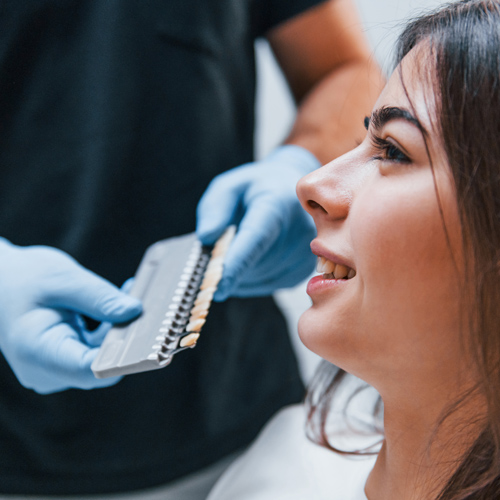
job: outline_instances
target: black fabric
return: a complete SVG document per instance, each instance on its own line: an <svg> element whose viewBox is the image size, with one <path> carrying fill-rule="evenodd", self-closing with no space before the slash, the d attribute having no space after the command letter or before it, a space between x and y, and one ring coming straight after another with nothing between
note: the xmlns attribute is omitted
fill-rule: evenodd
<svg viewBox="0 0 500 500"><path fill-rule="evenodd" d="M63 249L92 270L119 285L133 274L146 247L154 241L194 230L196 203L211 179L220 172L252 159L254 118L254 65L253 42L256 35L318 2L313 0L267 1L273 14L268 20L260 2L249 0L3 0L0 4L0 234L20 245L45 244ZM161 484L209 464L249 442L264 423L280 406L300 400L303 390L283 318L271 298L231 300L213 307L197 349L180 354L167 369L128 377L112 388L90 391L73 390L43 397L21 387L4 360L0 359L0 492L6 494L40 494L67 495L125 491Z"/></svg>

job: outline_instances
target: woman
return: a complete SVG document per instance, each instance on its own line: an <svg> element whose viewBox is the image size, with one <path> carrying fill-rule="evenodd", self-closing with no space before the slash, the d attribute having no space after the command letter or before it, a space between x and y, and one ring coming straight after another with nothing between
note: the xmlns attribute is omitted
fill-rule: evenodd
<svg viewBox="0 0 500 500"><path fill-rule="evenodd" d="M343 373L323 377L309 395L309 428L318 442L337 452L315 451L294 435L300 431L300 408L290 409L276 417L247 455L223 479L209 499L314 498L388 500L431 499L500 499L500 208L500 2L491 0L465 0L448 6L409 25L399 39L398 66L366 122L368 133L360 147L300 180L297 191L303 207L314 217L318 232L310 247L317 256L319 273L306 287L313 304L300 318L299 333L305 345L331 363L374 386L383 401L383 432L380 448L363 460L351 460L345 451L373 452L374 440L350 427L342 430L343 442L331 433L332 399ZM357 418L357 429L363 427L363 418Z"/></svg>

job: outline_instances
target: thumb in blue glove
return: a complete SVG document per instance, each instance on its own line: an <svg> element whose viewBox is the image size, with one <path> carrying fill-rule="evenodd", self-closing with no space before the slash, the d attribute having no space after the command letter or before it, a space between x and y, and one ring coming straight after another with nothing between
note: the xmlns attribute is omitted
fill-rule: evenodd
<svg viewBox="0 0 500 500"><path fill-rule="evenodd" d="M226 257L224 274L215 297L216 300L224 300L230 296L246 297L268 295L280 288L293 286L308 276L314 268L314 258L308 245L317 233L312 219L301 207L296 194L296 185L299 179L320 166L318 160L308 151L299 146L287 145L279 148L262 161L246 164L219 175L210 184L200 201L197 210L197 234L203 244L213 244L229 224L238 224L238 231Z"/></svg>
<svg viewBox="0 0 500 500"><path fill-rule="evenodd" d="M80 314L84 314L97 320L111 323L128 321L140 314L142 308L139 301L127 295L110 283L84 268L65 253L51 247L17 247L0 237L0 348L4 356L22 385L43 394L74 388L88 389L113 385L120 378L96 379L89 367L97 354L97 345L102 339L102 333L96 332L99 341L90 346L86 340L92 338L92 333L87 332Z"/></svg>

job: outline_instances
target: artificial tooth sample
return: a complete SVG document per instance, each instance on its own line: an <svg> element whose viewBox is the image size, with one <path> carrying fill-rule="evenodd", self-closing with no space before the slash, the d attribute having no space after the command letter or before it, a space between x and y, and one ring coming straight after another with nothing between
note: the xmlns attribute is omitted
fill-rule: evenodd
<svg viewBox="0 0 500 500"><path fill-rule="evenodd" d="M221 268L220 268L215 269L215 268L206 272L205 275L204 282L208 283L209 282L213 284L210 286L215 286L220 280L222 276L223 272L222 266Z"/></svg>
<svg viewBox="0 0 500 500"><path fill-rule="evenodd" d="M208 311L209 308L211 303L209 302L211 301L205 301L195 306L191 311L191 315L195 314L201 311Z"/></svg>
<svg viewBox="0 0 500 500"><path fill-rule="evenodd" d="M189 332L199 332L205 323L206 319L194 319L196 320L190 322L186 327L186 331Z"/></svg>
<svg viewBox="0 0 500 500"><path fill-rule="evenodd" d="M201 291L198 295L196 300L195 303L197 305L203 302L208 301L212 301L214 294L215 290L211 290L210 288L214 288L216 287L211 287Z"/></svg>
<svg viewBox="0 0 500 500"><path fill-rule="evenodd" d="M181 339L180 343L180 347L191 347L195 345L200 335L199 333L192 333L188 335L187 335Z"/></svg>
<svg viewBox="0 0 500 500"><path fill-rule="evenodd" d="M223 273L223 267L225 255L235 233L235 227L230 227L216 243L211 252L202 249L201 244L198 249L193 250L189 256L166 315L159 330L162 334L155 339L157 342L163 340L162 344L155 344L153 347L159 355L165 357L174 355L177 348L194 347L199 339L201 330L205 323L213 297Z"/></svg>
<svg viewBox="0 0 500 500"><path fill-rule="evenodd" d="M200 310L196 312L193 312L190 317L190 321L192 321L198 319L204 319L207 317L208 313L208 309L204 309L206 310Z"/></svg>

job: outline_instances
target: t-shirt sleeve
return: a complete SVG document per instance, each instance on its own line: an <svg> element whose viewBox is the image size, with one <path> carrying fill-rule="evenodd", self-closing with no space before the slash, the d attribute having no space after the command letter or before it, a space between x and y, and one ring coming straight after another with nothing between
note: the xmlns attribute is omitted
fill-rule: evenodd
<svg viewBox="0 0 500 500"><path fill-rule="evenodd" d="M253 0L253 11L254 29L255 37L263 36L271 29L285 21L304 12L309 9L322 3L327 0Z"/></svg>

